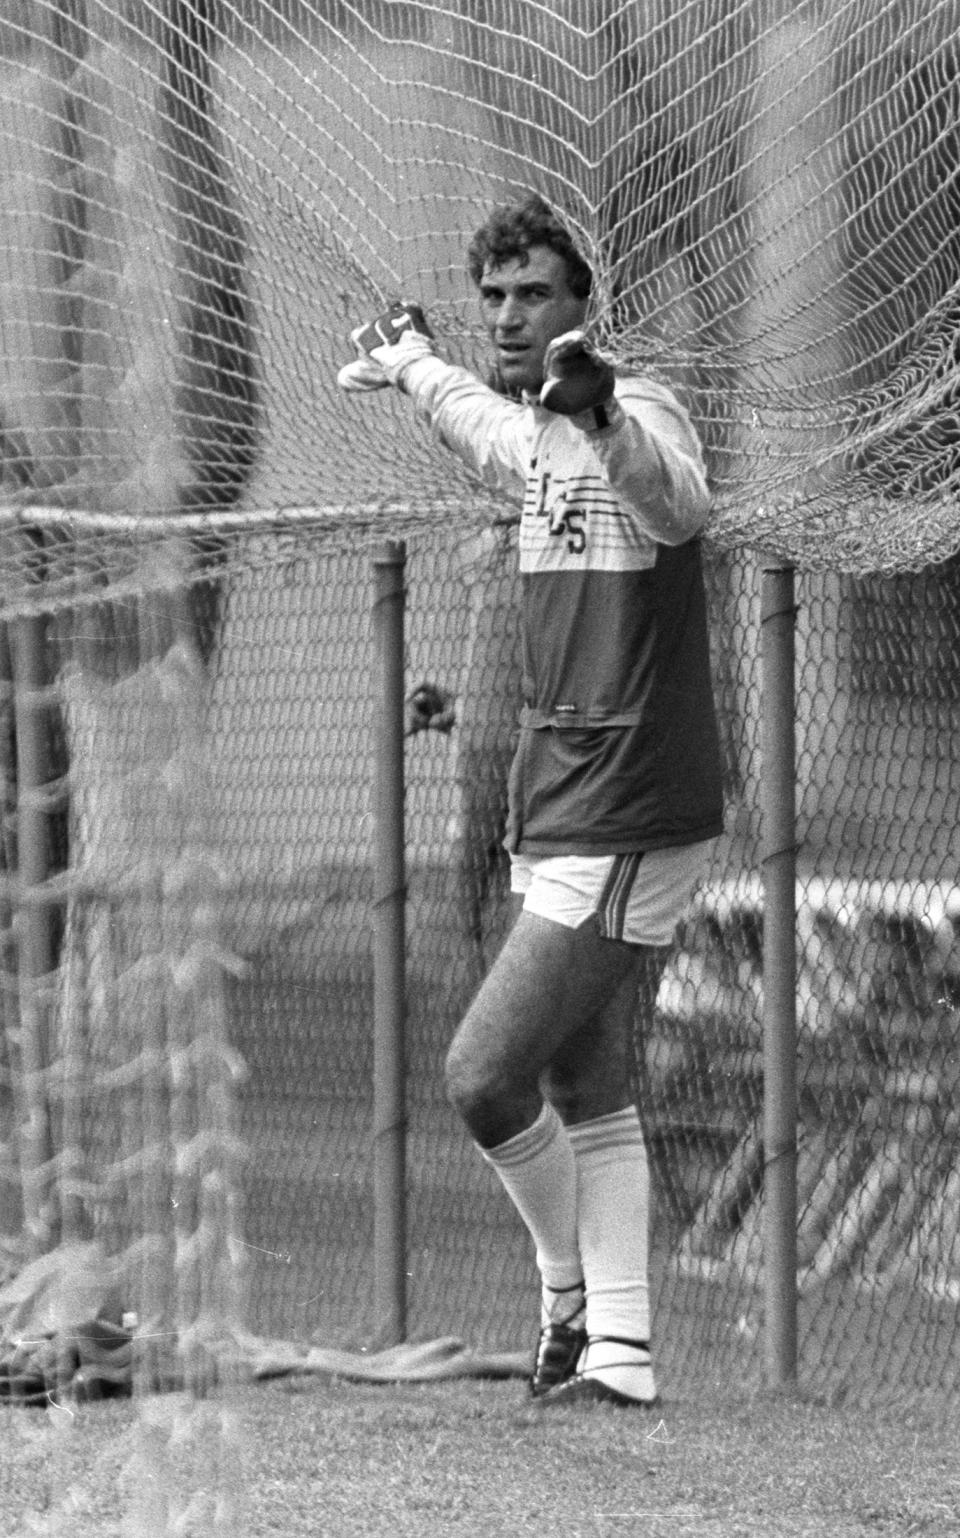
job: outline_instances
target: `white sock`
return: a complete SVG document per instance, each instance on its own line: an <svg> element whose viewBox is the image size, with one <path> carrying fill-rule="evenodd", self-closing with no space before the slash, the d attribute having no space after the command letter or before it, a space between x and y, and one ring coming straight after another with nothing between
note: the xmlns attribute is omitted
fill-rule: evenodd
<svg viewBox="0 0 960 1538"><path fill-rule="evenodd" d="M541 1322L579 1323L578 1315L582 1312L582 1268L577 1242L577 1176L568 1133L554 1107L545 1102L536 1121L521 1133L494 1148L479 1150L498 1176L533 1238L542 1284Z"/></svg>
<svg viewBox="0 0 960 1538"><path fill-rule="evenodd" d="M650 1320L648 1265L649 1170L641 1126L635 1109L631 1107L568 1128L577 1171L578 1240L586 1284L586 1321L589 1343L579 1368L629 1397L650 1401L656 1394L649 1354Z"/></svg>

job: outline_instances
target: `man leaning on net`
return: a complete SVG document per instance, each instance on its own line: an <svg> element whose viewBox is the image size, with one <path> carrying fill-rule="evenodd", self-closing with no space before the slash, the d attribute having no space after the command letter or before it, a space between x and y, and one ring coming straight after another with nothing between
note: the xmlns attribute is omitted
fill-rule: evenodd
<svg viewBox="0 0 960 1538"><path fill-rule="evenodd" d="M642 377L620 377L584 334L592 273L564 224L538 195L494 211L469 244L468 265L493 351L495 388L442 359L416 306L400 306L352 334L360 357L339 374L343 388L365 391L393 385L407 395L441 442L489 486L522 503L519 550L522 587L524 704L510 777L507 837L517 912L511 932L454 1037L446 1062L447 1091L533 1236L542 1285L541 1326L528 1387L542 1405L595 1400L650 1407L658 1400L650 1349L647 1156L630 1086L631 1031L642 971L661 962L722 823L721 783L699 540L709 507L700 446L685 412L667 388Z"/></svg>

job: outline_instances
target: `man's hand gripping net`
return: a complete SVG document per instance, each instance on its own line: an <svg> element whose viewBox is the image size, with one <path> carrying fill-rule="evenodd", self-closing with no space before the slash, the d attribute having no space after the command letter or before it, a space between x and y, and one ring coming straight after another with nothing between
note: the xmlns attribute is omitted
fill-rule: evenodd
<svg viewBox="0 0 960 1538"><path fill-rule="evenodd" d="M600 411L614 396L615 376L613 367L598 351L581 330L574 330L557 337L549 344L544 357L545 379L539 399L542 406L560 415L577 416L586 411Z"/></svg>
<svg viewBox="0 0 960 1538"><path fill-rule="evenodd" d="M376 319L355 329L351 334L351 339L360 356L340 370L337 377L339 387L351 393L366 393L385 388L396 382L395 373L399 364L432 349L419 342L410 347L411 338L423 338L425 343L433 338L421 306L397 299Z"/></svg>

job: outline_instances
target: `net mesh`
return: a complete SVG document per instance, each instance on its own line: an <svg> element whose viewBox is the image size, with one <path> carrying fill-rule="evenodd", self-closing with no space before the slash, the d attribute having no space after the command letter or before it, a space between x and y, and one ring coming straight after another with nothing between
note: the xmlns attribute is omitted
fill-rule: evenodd
<svg viewBox="0 0 960 1538"><path fill-rule="evenodd" d="M485 516L484 500L395 400L346 401L334 386L350 326L397 292L423 301L448 356L475 363L483 350L463 268L463 241L490 205L536 185L562 209L597 266L593 324L616 358L666 378L688 401L710 451L716 542L762 546L803 566L879 572L918 568L955 552L958 211L957 0L875 0L605 5L590 19L574 4L305 3L250 4L199 0L121 6L100 0L20 0L0 33L0 173L5 191L0 399L4 478L11 500L136 515L300 507L354 512L358 534L374 509L389 509L395 531L456 507L461 518Z"/></svg>
<svg viewBox="0 0 960 1538"><path fill-rule="evenodd" d="M455 729L408 742L410 1331L524 1345L529 1331L530 1249L443 1101L438 1067L452 1026L489 961L507 920L499 838L518 679L513 509L490 501L389 391L360 401L335 388L352 326L397 293L424 303L445 356L483 370L484 347L463 265L465 239L491 206L536 186L561 209L596 265L591 324L614 358L666 380L687 404L706 445L714 504L708 535L715 678L726 753L727 831L637 1047L640 1099L657 1175L657 1311L668 1386L757 1366L761 1213L758 561L787 561L801 571L799 700L802 1329L805 1368L869 1394L956 1382L959 1273L955 1147L957 912L950 884L958 730L958 42L958 0L693 0L679 4L299 0L13 0L0 20L0 563L5 974L0 1185L9 1232L21 1221L33 1254L77 1244L122 1261L126 1301L144 1322L141 1381L203 1385L228 1369L238 1325L349 1344L376 1333L370 1259L370 546L386 537L408 540L408 680L433 680L457 703Z"/></svg>

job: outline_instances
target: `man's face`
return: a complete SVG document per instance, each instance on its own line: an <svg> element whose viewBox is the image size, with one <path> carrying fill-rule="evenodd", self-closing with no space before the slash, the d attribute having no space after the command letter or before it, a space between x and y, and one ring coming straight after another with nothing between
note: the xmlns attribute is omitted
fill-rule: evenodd
<svg viewBox="0 0 960 1538"><path fill-rule="evenodd" d="M544 381L544 354L549 343L560 334L584 325L588 300L575 297L569 290L564 258L547 246L531 246L526 262L514 258L498 267L485 267L479 287L481 314L494 347L497 364L505 386L510 390L538 393Z"/></svg>

